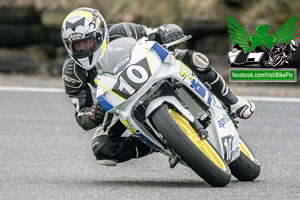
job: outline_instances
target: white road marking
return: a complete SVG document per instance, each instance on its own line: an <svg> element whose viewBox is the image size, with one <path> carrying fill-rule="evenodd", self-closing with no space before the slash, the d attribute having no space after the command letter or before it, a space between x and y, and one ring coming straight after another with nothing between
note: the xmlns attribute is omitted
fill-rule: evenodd
<svg viewBox="0 0 300 200"><path fill-rule="evenodd" d="M61 88L49 88L33 87L23 87L7 86L0 86L0 91L7 91L18 92L16 91L21 92L37 92L56 93L65 92L65 90Z"/></svg>
<svg viewBox="0 0 300 200"><path fill-rule="evenodd" d="M300 98L292 97L281 97L265 96L243 96L243 97L252 101L258 101L275 102L293 102L300 103Z"/></svg>
<svg viewBox="0 0 300 200"><path fill-rule="evenodd" d="M65 90L62 88L53 88L29 87L24 87L6 86L0 86L0 91L23 92L37 92L56 93L65 93ZM242 96L245 97L247 99L254 101L276 102L293 102L300 103L300 98L292 97L282 97L264 96Z"/></svg>

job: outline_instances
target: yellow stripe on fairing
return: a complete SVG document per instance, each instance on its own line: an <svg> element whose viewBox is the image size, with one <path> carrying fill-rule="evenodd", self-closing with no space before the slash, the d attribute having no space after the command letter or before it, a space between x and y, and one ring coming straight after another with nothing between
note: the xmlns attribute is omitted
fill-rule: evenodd
<svg viewBox="0 0 300 200"><path fill-rule="evenodd" d="M107 88L99 82L98 81L95 77L94 81L100 86L106 90L112 93L125 101L127 100L124 98L112 91Z"/></svg>
<svg viewBox="0 0 300 200"><path fill-rule="evenodd" d="M103 55L106 49L107 43L106 37L102 45L101 50L101 57Z"/></svg>
<svg viewBox="0 0 300 200"><path fill-rule="evenodd" d="M145 39L143 36L142 41L144 50L146 57L147 62L152 76L152 73L153 75L152 71L148 58L148 57L145 45Z"/></svg>

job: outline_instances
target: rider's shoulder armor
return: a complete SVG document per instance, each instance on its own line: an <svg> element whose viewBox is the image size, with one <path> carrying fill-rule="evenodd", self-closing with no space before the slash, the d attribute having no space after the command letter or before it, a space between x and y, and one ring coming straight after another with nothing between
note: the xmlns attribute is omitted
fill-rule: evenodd
<svg viewBox="0 0 300 200"><path fill-rule="evenodd" d="M77 93L81 90L85 88L87 85L87 83L91 83L92 87L96 87L94 80L97 75L97 71L95 67L88 71L79 66L74 60L69 57L68 56L64 64L62 72L62 79L65 86L66 92L68 94L72 94Z"/></svg>
<svg viewBox="0 0 300 200"><path fill-rule="evenodd" d="M86 82L87 74L86 70L79 66L74 60L69 57L68 56L64 64L62 72L62 79L66 89L66 92L69 94L76 93L76 92L81 90L82 89L86 86Z"/></svg>
<svg viewBox="0 0 300 200"><path fill-rule="evenodd" d="M110 41L120 38L125 37L129 37L134 39L137 40L143 37L144 36L146 36L146 31L145 26L133 23L126 22L122 23L114 24L110 24L108 25Z"/></svg>

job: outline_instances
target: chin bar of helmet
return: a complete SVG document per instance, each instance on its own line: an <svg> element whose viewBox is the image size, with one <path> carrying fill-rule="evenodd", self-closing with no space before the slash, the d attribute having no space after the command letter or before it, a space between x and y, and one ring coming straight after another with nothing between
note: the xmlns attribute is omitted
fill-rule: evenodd
<svg viewBox="0 0 300 200"><path fill-rule="evenodd" d="M167 49L172 46L182 43L192 38L192 36L190 35L186 36L185 37L180 39L167 44L163 44L162 46L166 49Z"/></svg>

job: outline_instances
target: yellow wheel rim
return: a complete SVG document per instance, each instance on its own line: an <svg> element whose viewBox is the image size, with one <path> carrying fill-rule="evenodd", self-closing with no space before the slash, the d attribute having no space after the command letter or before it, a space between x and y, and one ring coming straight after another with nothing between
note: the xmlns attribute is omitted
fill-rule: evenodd
<svg viewBox="0 0 300 200"><path fill-rule="evenodd" d="M241 151L252 161L254 161L254 157L248 148L242 140L241 139L239 140L240 142Z"/></svg>
<svg viewBox="0 0 300 200"><path fill-rule="evenodd" d="M216 165L221 169L224 171L227 171L227 168L225 164L219 155L211 146L206 140L201 140L198 136L198 135L195 131L190 125L188 121L172 109L169 109L169 112L173 118L179 126L183 131L196 146Z"/></svg>

